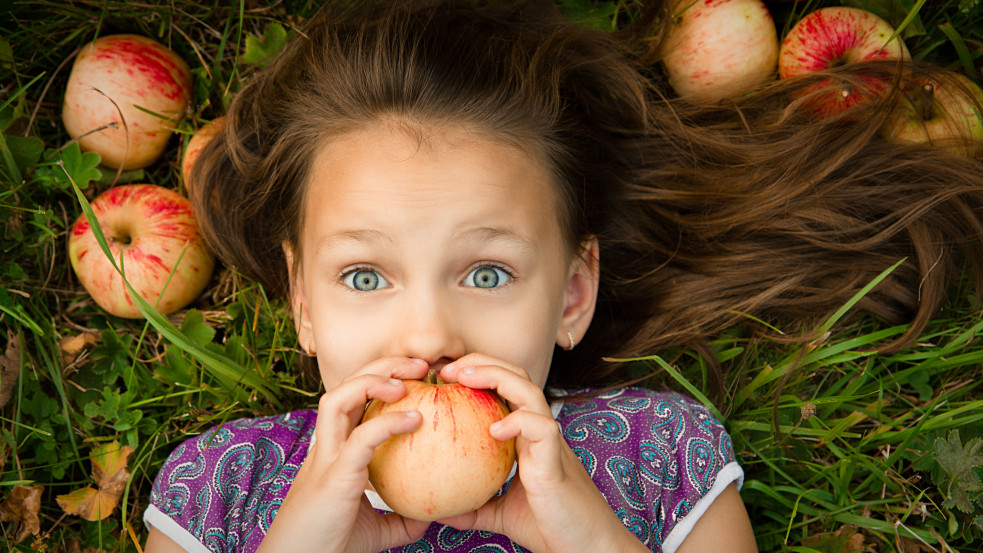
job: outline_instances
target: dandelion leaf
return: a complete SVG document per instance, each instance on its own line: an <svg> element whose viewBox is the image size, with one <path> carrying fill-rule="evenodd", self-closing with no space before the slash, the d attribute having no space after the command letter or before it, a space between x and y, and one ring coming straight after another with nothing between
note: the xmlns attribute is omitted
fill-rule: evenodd
<svg viewBox="0 0 983 553"><path fill-rule="evenodd" d="M954 507L964 513L970 513L974 510L973 499L983 491L983 483L974 472L974 468L983 468L983 439L975 438L971 440L964 445L960 438L958 428L948 433L947 439L937 438L934 443L935 458L947 475L949 483L947 498L943 501L943 506L950 509Z"/></svg>

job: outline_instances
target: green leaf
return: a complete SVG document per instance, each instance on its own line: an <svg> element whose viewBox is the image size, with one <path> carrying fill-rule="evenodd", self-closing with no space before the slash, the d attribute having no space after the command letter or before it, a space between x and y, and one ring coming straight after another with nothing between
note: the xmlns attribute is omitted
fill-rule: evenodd
<svg viewBox="0 0 983 553"><path fill-rule="evenodd" d="M615 26L614 16L617 11L617 4L610 2L604 2L596 4L590 0L560 0L560 10L564 16L585 26L596 30L607 31L613 30Z"/></svg>
<svg viewBox="0 0 983 553"><path fill-rule="evenodd" d="M34 167L38 162L44 150L44 143L39 137L30 137L12 136L6 135L4 138L5 142L11 156L10 161L13 162L22 175L28 169ZM8 176L14 181L14 171L8 166Z"/></svg>
<svg viewBox="0 0 983 553"><path fill-rule="evenodd" d="M284 28L279 23L271 22L266 27L261 38L254 35L250 35L246 37L245 51L241 59L245 63L255 65L262 67L268 65L273 58L284 46L287 40L287 34Z"/></svg>
<svg viewBox="0 0 983 553"><path fill-rule="evenodd" d="M215 329L204 322L204 318L200 311L192 309L188 311L181 326L181 331L197 344L204 346L211 342L216 333Z"/></svg>
<svg viewBox="0 0 983 553"><path fill-rule="evenodd" d="M90 152L82 153L78 143L73 142L59 151L49 151L50 162L38 168L36 175L40 180L48 182L60 188L67 188L71 181L81 188L86 188L91 181L102 179L102 172L98 169L101 159L98 153Z"/></svg>
<svg viewBox="0 0 983 553"><path fill-rule="evenodd" d="M971 513L974 509L972 497L978 495L983 489L983 483L974 473L972 469L983 466L983 439L978 437L971 440L964 445L960 438L958 428L948 433L948 439L938 438L934 442L935 459L949 476L948 497L944 500L943 506L947 508L954 507L965 513Z"/></svg>
<svg viewBox="0 0 983 553"><path fill-rule="evenodd" d="M76 142L63 149L61 155L64 164L65 170L76 184L84 189L91 181L101 178L101 173L98 169L101 159L99 154L92 152L82 153L78 143Z"/></svg>
<svg viewBox="0 0 983 553"><path fill-rule="evenodd" d="M12 48L10 44L7 40L0 36L0 64L12 63L14 61Z"/></svg>

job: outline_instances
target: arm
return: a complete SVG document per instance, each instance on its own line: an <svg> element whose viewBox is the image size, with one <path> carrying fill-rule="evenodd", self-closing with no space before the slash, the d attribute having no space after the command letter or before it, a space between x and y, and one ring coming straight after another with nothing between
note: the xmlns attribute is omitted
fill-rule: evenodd
<svg viewBox="0 0 983 553"><path fill-rule="evenodd" d="M713 551L723 553L754 553L758 551L749 518L740 495L735 485L731 483L715 500L697 522L693 529L678 548L675 553L698 553L706 551Z"/></svg>
<svg viewBox="0 0 983 553"><path fill-rule="evenodd" d="M145 553L185 553L185 550L167 536L151 526L148 539L144 547Z"/></svg>

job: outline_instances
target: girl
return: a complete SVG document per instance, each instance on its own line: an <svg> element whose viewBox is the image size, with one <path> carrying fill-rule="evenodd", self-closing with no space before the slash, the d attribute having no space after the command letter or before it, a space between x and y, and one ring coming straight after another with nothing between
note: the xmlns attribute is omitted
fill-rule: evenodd
<svg viewBox="0 0 983 553"><path fill-rule="evenodd" d="M204 232L225 262L290 299L301 347L325 384L318 410L236 421L182 444L168 459L155 482L145 520L151 530L146 551L623 551L756 551L751 527L738 492L743 476L726 431L704 406L677 394L629 387L624 366L603 358L633 356L669 346L705 347L706 339L745 313L796 321L804 328L903 256L911 260L866 299L865 307L892 320L915 313L909 342L939 304L947 277L959 260L950 244L981 252L983 170L977 161L941 151L887 145L873 135L886 103L820 122L798 107L810 98L788 101L781 83L727 107L694 108L668 98L648 68L658 51L659 38L593 32L561 18L552 2L369 2L325 6L267 71L253 78L230 105L226 129L206 148L195 168L195 202ZM430 369L470 387L496 389L513 412L488 430L497 440L517 439L518 467L499 495L473 512L428 524L389 513L367 483L367 466L376 445L420 426L419 412L392 414L358 425L366 400L394 401L406 393L401 379L420 378ZM639 17L639 29L664 22L664 7L654 2Z"/></svg>

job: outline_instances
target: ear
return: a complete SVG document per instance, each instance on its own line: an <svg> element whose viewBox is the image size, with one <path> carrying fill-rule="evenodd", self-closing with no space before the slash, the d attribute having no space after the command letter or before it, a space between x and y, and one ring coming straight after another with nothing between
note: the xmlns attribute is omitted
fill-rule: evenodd
<svg viewBox="0 0 983 553"><path fill-rule="evenodd" d="M302 275L301 264L295 266L293 246L288 242L284 240L282 247L285 256L288 273L289 291L295 326L299 343L301 350L309 355L317 355L314 346L314 338Z"/></svg>
<svg viewBox="0 0 983 553"><path fill-rule="evenodd" d="M580 342L586 333L593 316L597 299L599 283L599 248L597 238L593 237L583 244L580 251L572 262L567 283L566 301L557 333L556 342L561 348L567 349L571 348L571 336L575 345Z"/></svg>

